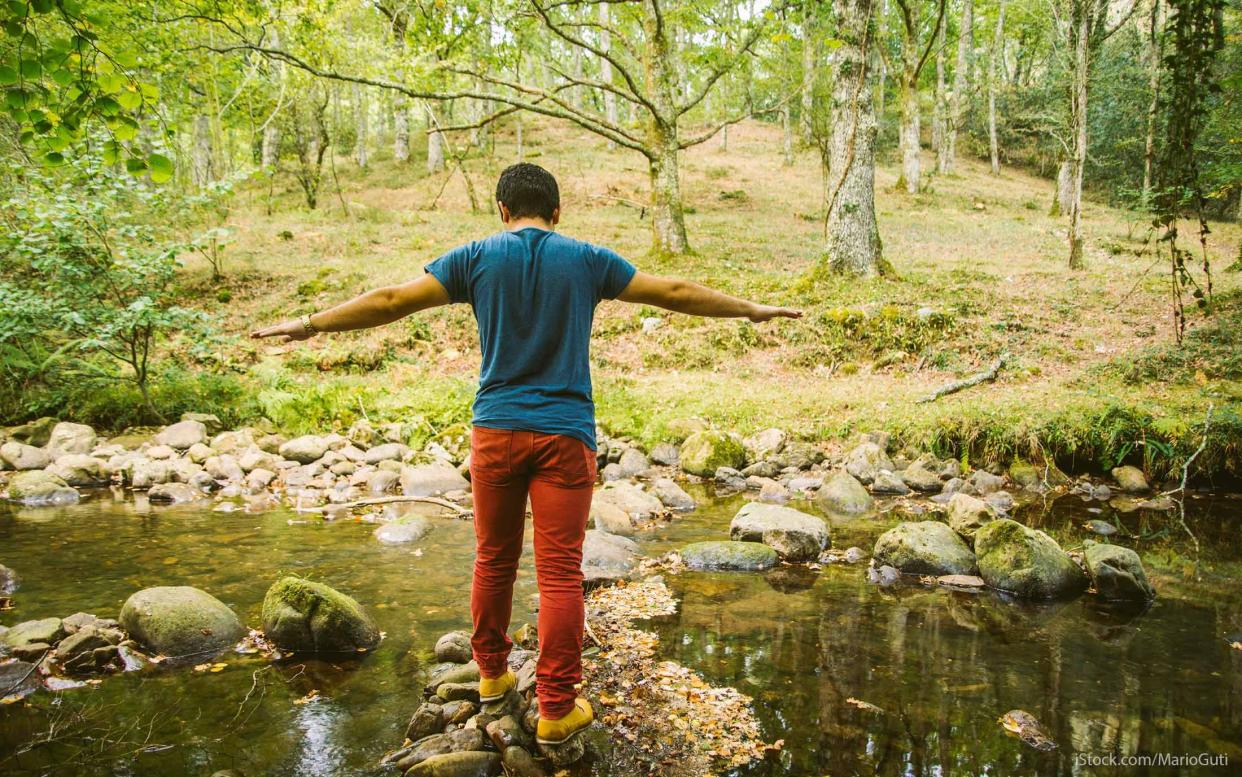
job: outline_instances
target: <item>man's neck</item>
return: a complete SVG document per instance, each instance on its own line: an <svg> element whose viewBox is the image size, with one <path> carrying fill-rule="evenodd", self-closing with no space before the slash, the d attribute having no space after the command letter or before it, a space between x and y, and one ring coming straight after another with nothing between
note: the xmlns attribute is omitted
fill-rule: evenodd
<svg viewBox="0 0 1242 777"><path fill-rule="evenodd" d="M507 228L510 231L517 231L526 228L534 227L546 231L553 231L554 225L550 222L541 218L535 217L524 217L513 219L508 223Z"/></svg>

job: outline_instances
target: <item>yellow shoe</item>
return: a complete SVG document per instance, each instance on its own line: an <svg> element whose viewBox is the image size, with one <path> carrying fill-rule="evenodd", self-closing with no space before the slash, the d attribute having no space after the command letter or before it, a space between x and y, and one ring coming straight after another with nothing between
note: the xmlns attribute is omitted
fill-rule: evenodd
<svg viewBox="0 0 1242 777"><path fill-rule="evenodd" d="M537 725L537 743L545 745L558 745L564 743L573 736L589 726L594 719L593 709L586 699L579 697L575 701L574 709L561 718L553 720L540 718Z"/></svg>
<svg viewBox="0 0 1242 777"><path fill-rule="evenodd" d="M516 686L516 675L511 671L507 671L500 678L480 678L479 694L481 703L487 703L497 701L504 697L507 692Z"/></svg>

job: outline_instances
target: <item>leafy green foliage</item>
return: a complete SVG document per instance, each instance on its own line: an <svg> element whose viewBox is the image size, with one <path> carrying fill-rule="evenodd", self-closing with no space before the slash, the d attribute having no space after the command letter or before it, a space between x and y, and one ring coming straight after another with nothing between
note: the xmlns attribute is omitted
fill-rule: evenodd
<svg viewBox="0 0 1242 777"><path fill-rule="evenodd" d="M107 132L103 158L110 164L122 161L133 175L147 174L158 184L172 179L174 165L168 156L137 142L143 119L159 99L159 89L143 77L141 62L132 41L127 45L111 45L100 32L127 8L123 4L77 0L11 0L0 5L0 91L3 95L3 110L16 125L21 142L46 164L59 165L75 152L75 144L94 128Z"/></svg>
<svg viewBox="0 0 1242 777"><path fill-rule="evenodd" d="M191 346L208 334L206 315L177 303L176 278L182 245L166 240L154 226L167 205L158 190L134 184L93 156L81 156L69 161L66 169L53 174L26 170L25 186L17 187L0 207L7 226L0 243L0 300L11 313L0 319L0 346L7 347L6 369L24 371L32 379L54 366L96 381L114 380L117 367L125 368L151 414L158 415L149 393L156 343L175 335L183 335Z"/></svg>

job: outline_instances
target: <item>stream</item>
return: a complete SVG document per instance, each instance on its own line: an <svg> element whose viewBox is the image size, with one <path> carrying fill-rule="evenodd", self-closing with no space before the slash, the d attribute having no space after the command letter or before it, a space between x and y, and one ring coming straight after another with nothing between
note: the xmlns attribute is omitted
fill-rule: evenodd
<svg viewBox="0 0 1242 777"><path fill-rule="evenodd" d="M1123 756L1220 754L1242 765L1242 651L1229 643L1242 638L1242 496L1219 494L1188 499L1187 524L1202 545L1200 558L1175 517L1150 513L1091 513L1076 495L1021 505L1016 519L1049 532L1069 550L1092 537L1081 526L1089 519L1119 520L1127 531L1112 539L1140 551L1159 596L1147 611L1117 610L1088 597L1038 606L1005 600L995 593L963 593L906 583L884 589L866 582L865 564L778 568L767 573L682 573L665 577L681 604L677 614L645 624L659 635L661 655L699 671L711 685L732 685L753 698L766 741L784 740L780 752L733 775L1226 774L1229 767L1120 765ZM221 672L159 666L56 694L43 692L0 709L0 773L7 775L202 775L232 767L251 777L308 777L379 774L377 759L400 743L433 659L431 648L443 632L467 627L473 537L470 523L442 518L421 542L387 547L371 537L376 525L356 520L327 521L289 511L214 513L207 507L156 507L102 490L74 506L31 508L0 504L0 561L16 570L22 581L2 625L83 611L113 618L130 593L152 585L193 585L216 595L255 628L266 588L284 572L308 576L351 594L368 609L387 636L372 654L346 661L292 660L278 663L227 652ZM651 557L701 539L723 539L744 495L716 496L706 487L689 487L702 506L636 538ZM877 535L901 519L893 511L870 518L831 521L834 547L870 549ZM997 719L1011 709L1025 709L1041 722L1059 749L1040 753L1004 731ZM534 574L528 548L515 593L514 627L532 617ZM621 775L604 757L592 773ZM807 501L790 505L814 513Z"/></svg>

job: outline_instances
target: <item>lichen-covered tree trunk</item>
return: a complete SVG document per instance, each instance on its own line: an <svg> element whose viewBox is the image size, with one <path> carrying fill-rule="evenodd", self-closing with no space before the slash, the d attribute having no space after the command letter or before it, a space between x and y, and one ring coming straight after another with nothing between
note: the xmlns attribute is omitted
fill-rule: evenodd
<svg viewBox="0 0 1242 777"><path fill-rule="evenodd" d="M817 3L807 2L803 4L802 33L802 74L800 100L802 105L799 120L799 129L802 141L808 144L813 138L813 126L814 92L816 65L815 24L814 13Z"/></svg>
<svg viewBox="0 0 1242 777"><path fill-rule="evenodd" d="M875 275L885 267L875 214L874 185L876 125L873 100L875 41L872 0L833 0L833 6L837 19L840 44L835 51L831 101L831 131L828 153L826 248L822 261L830 272L866 276Z"/></svg>
<svg viewBox="0 0 1242 777"><path fill-rule="evenodd" d="M1005 9L1005 0L999 0L998 4L997 19L990 56L990 64L988 80L988 121L991 170L993 175L999 175L1000 170L999 141L997 127L996 104L996 92L1000 82L1004 40L1003 36Z"/></svg>
<svg viewBox="0 0 1242 777"><path fill-rule="evenodd" d="M647 40L644 65L648 90L654 109L649 115L647 144L652 192L652 208L653 246L656 253L681 254L689 251L679 177L679 140L675 97L677 68L672 55L672 45L660 15L649 0L644 18L644 30Z"/></svg>
<svg viewBox="0 0 1242 777"><path fill-rule="evenodd" d="M936 168L938 173L946 173L945 166L946 141L945 136L948 119L948 110L946 90L945 53L946 24L942 23L939 28L935 50L935 83L933 101L932 130L932 147L936 154Z"/></svg>
<svg viewBox="0 0 1242 777"><path fill-rule="evenodd" d="M409 110L408 103L400 94L394 101L393 121L394 125L393 153L395 162L406 162L409 158Z"/></svg>
<svg viewBox="0 0 1242 777"><path fill-rule="evenodd" d="M276 166L279 160L281 133L280 123L276 114L281 108L279 100L263 131L261 146L261 165L264 170L271 170ZM283 88L285 76L284 63L273 60L268 63L272 73L273 78L280 87L283 96ZM272 46L276 48L280 48L280 40L278 31L274 29L271 34Z"/></svg>
<svg viewBox="0 0 1242 777"><path fill-rule="evenodd" d="M213 136L210 117L205 114L199 114L194 117L193 130L193 178L196 186L200 188L204 187L215 179L215 172L213 142Z"/></svg>
<svg viewBox="0 0 1242 777"><path fill-rule="evenodd" d="M353 82L351 90L351 100L355 131L354 159L358 166L365 169L368 165L369 161L367 142L368 138L368 105L365 92L360 84Z"/></svg>
<svg viewBox="0 0 1242 777"><path fill-rule="evenodd" d="M1069 211L1068 210L1071 194L1071 187L1072 181L1070 160L1064 157L1059 164L1053 201L1049 216L1058 217Z"/></svg>
<svg viewBox="0 0 1242 777"><path fill-rule="evenodd" d="M913 194L919 191L921 181L920 156L920 117L919 98L913 60L903 70L900 85L900 120L899 139L902 161L902 172L897 184L898 188L904 188L907 193ZM917 53L910 51L910 58L917 57Z"/></svg>
<svg viewBox="0 0 1242 777"><path fill-rule="evenodd" d="M1150 201L1155 159L1155 134L1159 111L1159 100L1162 48L1162 35L1163 17L1161 0L1153 0L1150 21L1151 28L1146 53L1146 64L1148 68L1148 86L1150 95L1148 104L1144 158L1144 171L1142 187L1143 203Z"/></svg>
<svg viewBox="0 0 1242 777"><path fill-rule="evenodd" d="M655 251L666 254L682 254L690 250L684 220L684 208L680 191L679 170L679 152L674 130L671 138L657 145L658 153L650 158L650 173L652 192L652 210L653 246Z"/></svg>
<svg viewBox="0 0 1242 777"><path fill-rule="evenodd" d="M600 40L599 44L601 53L609 54L611 49L610 10L608 2L599 3ZM603 96L606 121L614 125L618 122L616 95L610 91L604 91ZM606 84L613 84L613 69L611 61L606 57L600 57L600 80ZM608 149L615 149L617 144L611 138L607 143Z"/></svg>
<svg viewBox="0 0 1242 777"><path fill-rule="evenodd" d="M944 163L942 172L952 172L956 161L956 145L957 135L965 120L966 92L969 86L973 47L973 0L962 0L963 4L959 30L959 34L952 91L950 95L949 122L946 128Z"/></svg>
<svg viewBox="0 0 1242 777"><path fill-rule="evenodd" d="M1087 110L1090 51L1090 18L1085 6L1089 0L1075 0L1076 11L1074 21L1071 96L1071 125L1072 137L1070 159L1069 217L1070 221L1068 236L1070 269L1084 269L1082 219L1082 191L1088 138L1087 127Z"/></svg>
<svg viewBox="0 0 1242 777"><path fill-rule="evenodd" d="M792 166L794 162L793 147L793 133L791 117L791 110L787 102L781 107L781 116L783 135L783 162L784 166Z"/></svg>
<svg viewBox="0 0 1242 777"><path fill-rule="evenodd" d="M426 167L429 174L440 172L445 169L445 160L444 139L442 134L438 129L434 114L429 104L424 103L426 121L428 130L427 163Z"/></svg>

